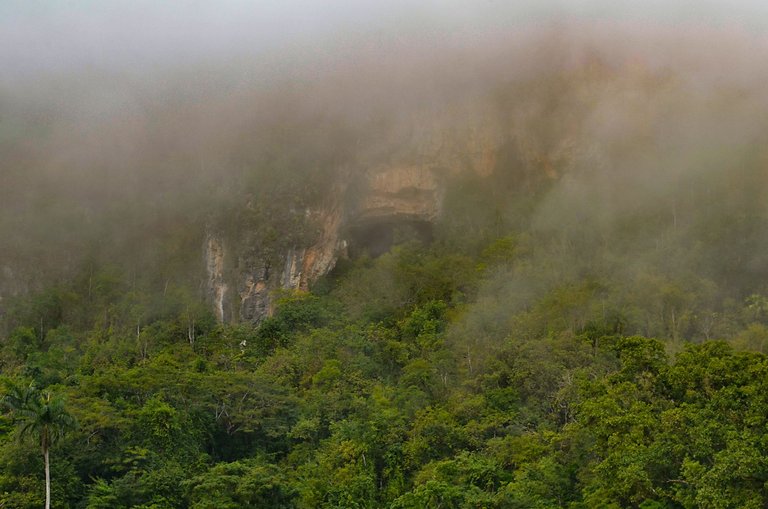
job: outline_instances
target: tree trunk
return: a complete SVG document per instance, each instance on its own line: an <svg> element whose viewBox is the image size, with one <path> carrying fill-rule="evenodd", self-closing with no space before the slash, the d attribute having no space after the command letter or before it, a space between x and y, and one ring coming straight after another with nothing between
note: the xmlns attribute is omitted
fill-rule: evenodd
<svg viewBox="0 0 768 509"><path fill-rule="evenodd" d="M50 502L51 498L50 489L51 484L50 481L50 468L49 455L49 451L47 448L44 450L45 470L46 495L45 509L50 509Z"/></svg>

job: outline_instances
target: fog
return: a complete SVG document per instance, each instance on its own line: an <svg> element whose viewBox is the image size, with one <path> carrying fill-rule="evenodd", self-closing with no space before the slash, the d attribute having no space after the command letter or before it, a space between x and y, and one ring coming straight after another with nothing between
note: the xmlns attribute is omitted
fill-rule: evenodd
<svg viewBox="0 0 768 509"><path fill-rule="evenodd" d="M559 177L533 215L533 228L568 232L577 222L599 235L625 224L623 220L651 207L669 208L694 174L726 172L744 153L765 140L768 99L763 87L768 69L762 61L768 40L768 6L761 2L642 2L529 2L407 1L163 2L147 1L4 1L0 10L0 266L32 266L40 278L46 267L76 266L86 254L114 243L113 254L179 228L200 227L216 209L245 202L244 181L257 188L278 174L291 181L326 177L340 166L359 166L415 143L413 122L481 105L495 112L509 138L524 139L549 159L558 152L568 158L554 163ZM598 62L611 77L562 83L551 90L534 86L554 76L574 76ZM673 218L674 228L685 228L685 219Z"/></svg>
<svg viewBox="0 0 768 509"><path fill-rule="evenodd" d="M464 0L410 2L405 0L356 2L352 0L316 1L252 2L242 0L161 2L151 1L43 1L6 0L0 8L0 59L3 81L97 70L135 74L192 64L233 62L241 58L292 67L335 59L362 46L378 46L385 50L420 41L432 45L435 50L450 50L452 45L497 44L496 38L518 31L536 29L549 22L628 23L636 25L666 25L682 33L694 26L733 27L761 34L768 26L768 7L758 1L678 1L672 6L660 1L635 2L575 1L472 2Z"/></svg>

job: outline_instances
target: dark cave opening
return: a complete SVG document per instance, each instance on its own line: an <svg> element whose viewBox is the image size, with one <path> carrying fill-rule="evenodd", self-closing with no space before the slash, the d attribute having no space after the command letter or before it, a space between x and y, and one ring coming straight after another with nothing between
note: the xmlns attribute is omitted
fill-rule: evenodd
<svg viewBox="0 0 768 509"><path fill-rule="evenodd" d="M412 242L428 244L433 240L433 224L429 221L413 219L393 219L389 218L374 221L370 221L350 227L348 231L348 253L351 258L355 258L366 255L375 258L387 253L396 245Z"/></svg>

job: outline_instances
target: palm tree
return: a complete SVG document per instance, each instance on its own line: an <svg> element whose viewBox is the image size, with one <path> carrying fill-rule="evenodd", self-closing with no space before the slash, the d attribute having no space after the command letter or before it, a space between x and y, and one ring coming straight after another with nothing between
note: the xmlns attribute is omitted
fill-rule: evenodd
<svg viewBox="0 0 768 509"><path fill-rule="evenodd" d="M32 383L26 387L21 387L8 381L7 386L8 390L2 401L4 405L12 412L18 425L18 439L23 439L32 435L40 444L45 464L46 498L45 509L50 509L50 448L66 431L75 427L76 423L74 419L67 411L61 398L53 398L50 392L41 393Z"/></svg>

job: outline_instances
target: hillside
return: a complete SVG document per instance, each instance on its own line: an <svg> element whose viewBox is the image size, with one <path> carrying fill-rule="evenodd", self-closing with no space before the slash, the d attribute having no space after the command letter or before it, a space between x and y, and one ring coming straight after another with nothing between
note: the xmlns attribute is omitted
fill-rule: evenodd
<svg viewBox="0 0 768 509"><path fill-rule="evenodd" d="M0 395L0 507L39 508L45 498L44 452L50 450L51 498L56 508L541 508L758 508L768 504L768 389L768 102L761 87L762 65L744 57L753 40L722 32L723 52L696 59L705 33L670 45L669 34L599 32L570 40L555 29L530 38L440 52L426 45L401 58L384 58L375 46L264 78L267 63L187 64L145 74L54 74L27 90L2 81L0 131ZM48 436L39 420L24 434L31 413L41 419L63 409L78 422Z"/></svg>

